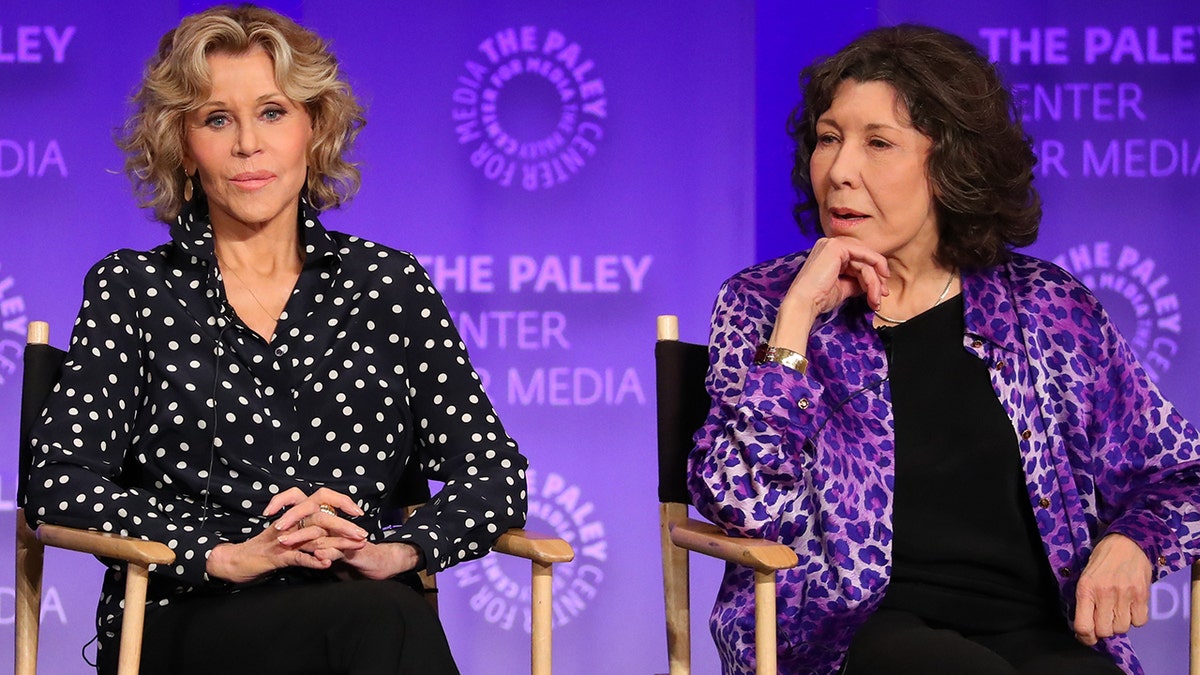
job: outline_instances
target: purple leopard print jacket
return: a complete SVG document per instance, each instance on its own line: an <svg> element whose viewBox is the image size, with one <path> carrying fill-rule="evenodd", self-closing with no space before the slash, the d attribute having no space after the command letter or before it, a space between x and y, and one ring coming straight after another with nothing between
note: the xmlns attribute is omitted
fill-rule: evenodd
<svg viewBox="0 0 1200 675"><path fill-rule="evenodd" d="M806 255L801 253L753 266L725 282L713 314L708 389L715 402L690 458L690 490L698 511L730 532L788 543L799 553L799 567L779 574L779 670L787 675L836 673L853 634L881 601L888 585L892 534L893 425L886 357L864 298L855 298L817 320L808 344L809 369L804 377L777 364L752 365L754 349L770 334L779 304ZM965 313L964 348L988 364L994 389L1012 421L1022 455L1030 501L1050 564L1059 582L1064 621L1073 614L1075 585L1095 542L1106 533L1119 532L1139 543L1152 561L1156 580L1194 560L1200 547L1200 460L1196 429L1162 397L1091 293L1070 275L1049 263L1017 254L1007 265L962 273ZM751 570L732 566L726 573L710 622L726 674L754 672L753 587ZM1142 672L1126 636L1103 640L1100 646L1128 673Z"/></svg>

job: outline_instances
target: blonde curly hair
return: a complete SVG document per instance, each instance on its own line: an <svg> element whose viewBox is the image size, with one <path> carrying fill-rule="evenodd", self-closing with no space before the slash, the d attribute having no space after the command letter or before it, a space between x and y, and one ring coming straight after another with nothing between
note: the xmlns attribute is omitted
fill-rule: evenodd
<svg viewBox="0 0 1200 675"><path fill-rule="evenodd" d="M249 5L217 7L186 17L160 40L157 52L149 61L139 88L132 100L134 109L117 141L126 155L125 170L130 177L140 206L153 209L156 219L171 224L184 207L183 190L188 178L183 169L185 117L201 105L212 87L206 57L214 53L242 54L260 46L273 60L276 80L284 94L305 107L313 123L313 139L307 151L308 174L305 189L307 200L318 209L334 208L350 200L360 187L360 173L356 165L344 158L365 122L362 109L339 70L337 59L320 37L277 12Z"/></svg>

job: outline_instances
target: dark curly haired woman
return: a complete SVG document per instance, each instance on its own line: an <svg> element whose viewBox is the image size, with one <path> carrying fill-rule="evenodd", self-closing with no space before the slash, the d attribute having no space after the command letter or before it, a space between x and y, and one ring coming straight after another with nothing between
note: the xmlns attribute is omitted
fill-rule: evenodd
<svg viewBox="0 0 1200 675"><path fill-rule="evenodd" d="M729 531L791 544L802 562L779 576L779 672L802 673L1137 673L1141 670L1124 633L1148 620L1149 583L1191 562L1200 546L1200 482L1196 430L1161 396L1093 295L1065 271L1012 250L1035 240L1042 210L1032 181L1035 159L1010 95L992 65L966 40L933 28L907 25L873 30L804 72L804 101L791 116L799 222L823 234L810 250L750 267L726 281L714 309L708 385L714 404L691 457L691 491L700 511ZM754 672L752 578L748 569L729 568L711 622L726 673Z"/></svg>

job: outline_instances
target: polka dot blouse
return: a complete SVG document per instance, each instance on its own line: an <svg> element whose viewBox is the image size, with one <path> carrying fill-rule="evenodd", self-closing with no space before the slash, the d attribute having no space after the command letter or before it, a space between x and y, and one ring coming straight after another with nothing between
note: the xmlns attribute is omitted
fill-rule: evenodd
<svg viewBox="0 0 1200 675"><path fill-rule="evenodd" d="M171 230L172 241L148 252L118 250L90 270L63 375L33 436L34 466L29 484L27 512L31 520L136 536L166 543L177 555L175 565L152 570L149 602L168 603L173 596L200 587L226 587L205 574L206 558L218 543L245 541L267 524L260 515L273 495L294 486L309 494L323 485L353 497L367 514L355 521L376 541L402 541L418 546L433 572L485 554L502 531L524 524L526 504L525 460L501 426L438 292L413 256L355 237L325 230L303 204L300 219L307 260L270 343L247 327L227 302L207 218L185 214ZM384 504L413 453L427 477L445 483L433 499L402 526L388 520ZM120 611L123 581L116 567L108 572L98 614L102 639Z"/></svg>

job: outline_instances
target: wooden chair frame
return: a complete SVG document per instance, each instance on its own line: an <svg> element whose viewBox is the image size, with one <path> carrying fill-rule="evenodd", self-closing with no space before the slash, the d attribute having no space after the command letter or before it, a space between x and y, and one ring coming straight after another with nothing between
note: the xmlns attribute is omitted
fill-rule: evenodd
<svg viewBox="0 0 1200 675"><path fill-rule="evenodd" d="M689 518L687 502L664 497L661 486L659 515L663 569L669 667L669 675L691 675L689 550L753 569L755 581L756 675L773 675L777 674L776 619L776 575L778 571L795 567L798 563L797 555L789 546L772 541L728 536L714 524ZM679 440L690 443L690 432L699 429L704 417L669 409L680 405L664 389L664 375L677 379L689 373L683 372L664 373L662 357L657 354L658 366L658 408L660 453L664 452L664 434L673 439L679 434L687 434L688 438ZM674 342L686 347L689 343L679 343L678 318L672 314L657 317L657 339L659 343ZM678 472L680 476L660 477L660 483L685 478L678 466L668 467L660 456L660 473ZM690 417L690 421L684 420L679 430L664 429L664 419ZM702 378L680 384L690 389L703 386ZM692 345L693 349L706 351L702 345Z"/></svg>
<svg viewBox="0 0 1200 675"><path fill-rule="evenodd" d="M1189 603L1190 609L1189 622L1189 675L1200 675L1200 563L1193 563L1191 570L1190 596Z"/></svg>
<svg viewBox="0 0 1200 675"><path fill-rule="evenodd" d="M553 564L571 562L574 557L573 548L564 540L539 533L513 528L500 535L491 551L531 561L531 675L552 675L552 600ZM434 610L438 611L438 592L436 575L420 571L419 575L427 600ZM406 513L411 514L419 505L405 507Z"/></svg>
<svg viewBox="0 0 1200 675"><path fill-rule="evenodd" d="M139 669L149 565L167 565L174 562L175 554L166 544L112 534L45 524L34 530L26 522L23 509L18 508L16 516L16 564L15 675L35 675L37 666L44 548L50 546L123 561L128 564L118 670L119 675L136 675ZM510 529L499 538L491 550L529 560L532 566L532 600L531 675L552 675L552 564L573 561L573 548L565 540L519 529ZM26 352L26 379L42 379L34 389L28 381L23 391L22 409L36 405L39 412L61 365L62 352L49 346L49 326L44 321L29 322ZM23 503L23 486L28 470L27 428L22 428L19 504ZM437 609L435 576L421 573L430 603ZM35 359L57 359L49 368L30 364Z"/></svg>
<svg viewBox="0 0 1200 675"><path fill-rule="evenodd" d="M16 562L15 675L32 675L36 672L39 635L44 547L49 546L76 551L127 562L126 585L118 668L119 675L136 675L139 667L149 568L150 564L165 565L174 563L175 555L165 544L112 534L44 524L33 531L28 525L22 508L18 508L16 516ZM23 390L22 408L34 406L40 409L61 364L62 353L49 346L49 326L44 322L29 322L25 364L26 381ZM28 469L27 429L22 429L19 505L23 503L24 487ZM46 381L30 382L31 377L40 378L44 376Z"/></svg>

